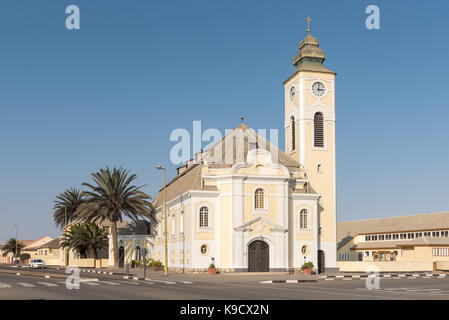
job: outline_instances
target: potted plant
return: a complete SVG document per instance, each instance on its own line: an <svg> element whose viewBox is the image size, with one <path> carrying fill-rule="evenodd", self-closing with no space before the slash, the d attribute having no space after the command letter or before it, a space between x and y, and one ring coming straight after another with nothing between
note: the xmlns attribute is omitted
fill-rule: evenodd
<svg viewBox="0 0 449 320"><path fill-rule="evenodd" d="M308 275L312 274L312 270L314 266L312 262L305 262L301 267L301 269L303 273L304 274L308 274Z"/></svg>
<svg viewBox="0 0 449 320"><path fill-rule="evenodd" d="M209 266L208 271L209 274L214 275L215 275L217 271L215 266L212 262Z"/></svg>

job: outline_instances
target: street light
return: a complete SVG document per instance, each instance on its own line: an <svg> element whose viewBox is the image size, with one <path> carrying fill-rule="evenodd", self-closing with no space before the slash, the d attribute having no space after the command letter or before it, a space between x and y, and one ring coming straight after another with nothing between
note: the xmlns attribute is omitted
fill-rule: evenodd
<svg viewBox="0 0 449 320"><path fill-rule="evenodd" d="M156 169L159 170L164 170L164 229L165 237L164 235L165 241L165 269L165 275L168 275L168 259L167 236L167 220L166 201L166 168L159 165L160 166L156 166Z"/></svg>
<svg viewBox="0 0 449 320"><path fill-rule="evenodd" d="M15 257L17 260L18 248L18 227L16 224L12 225L16 227L16 234L15 241L16 239L15 243L16 241L15 246Z"/></svg>
<svg viewBox="0 0 449 320"><path fill-rule="evenodd" d="M63 233L65 234L67 226L67 207L64 207L65 211L64 229L64 232ZM67 247L64 247L64 265L66 269L67 267Z"/></svg>

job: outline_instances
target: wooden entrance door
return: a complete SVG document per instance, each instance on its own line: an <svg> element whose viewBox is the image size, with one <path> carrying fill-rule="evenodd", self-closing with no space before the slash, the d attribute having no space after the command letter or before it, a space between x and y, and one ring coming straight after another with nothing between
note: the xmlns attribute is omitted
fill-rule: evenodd
<svg viewBox="0 0 449 320"><path fill-rule="evenodd" d="M252 242L249 246L249 262L248 264L249 268L249 272L269 272L269 246L266 242L259 240Z"/></svg>
<svg viewBox="0 0 449 320"><path fill-rule="evenodd" d="M325 255L323 250L318 250L318 273L324 273L325 271Z"/></svg>

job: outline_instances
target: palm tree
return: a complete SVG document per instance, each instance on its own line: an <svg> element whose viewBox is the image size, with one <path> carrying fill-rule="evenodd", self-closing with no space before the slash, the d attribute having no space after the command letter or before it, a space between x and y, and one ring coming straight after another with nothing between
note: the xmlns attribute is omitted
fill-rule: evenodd
<svg viewBox="0 0 449 320"><path fill-rule="evenodd" d="M94 259L94 267L96 267L96 260L98 257L98 249L108 249L109 239L107 233L103 230L96 224L91 222L89 222L84 225L84 234L86 245L86 250L90 253L90 257Z"/></svg>
<svg viewBox="0 0 449 320"><path fill-rule="evenodd" d="M25 246L24 242L18 241L14 238L10 238L4 245L3 243L2 250L3 250L5 255L11 252L15 255L16 253L16 243L17 245L17 255L20 255L20 252Z"/></svg>
<svg viewBox="0 0 449 320"><path fill-rule="evenodd" d="M75 224L70 227L63 235L60 245L61 247L76 251L80 256L82 258L87 258L87 247L85 242L83 233L84 233L82 224Z"/></svg>
<svg viewBox="0 0 449 320"><path fill-rule="evenodd" d="M61 243L61 247L67 247L68 249L72 249L78 252L81 257L86 257L89 252L89 257L94 259L94 267L96 267L96 260L98 256L98 250L103 249L107 249L109 240L106 232L102 230L99 226L92 222L85 222L87 223L73 225L63 236Z"/></svg>
<svg viewBox="0 0 449 320"><path fill-rule="evenodd" d="M74 188L70 188L56 197L57 199L53 208L54 212L53 216L55 225L63 229L67 225L73 221L74 221L77 216L77 211L80 205L84 202L85 198L79 190Z"/></svg>
<svg viewBox="0 0 449 320"><path fill-rule="evenodd" d="M136 222L139 217L145 217L153 220L153 208L150 202L152 198L141 190L142 186L137 187L130 184L138 177L134 174L130 174L130 171L122 168L110 170L108 166L107 168L91 174L95 184L83 183L82 185L86 186L92 190L81 193L86 196L85 203L79 207L78 213L80 217L88 221L97 222L109 221L111 225L113 260L113 266L116 267L119 265L117 233L117 222L123 222L123 217L127 217Z"/></svg>

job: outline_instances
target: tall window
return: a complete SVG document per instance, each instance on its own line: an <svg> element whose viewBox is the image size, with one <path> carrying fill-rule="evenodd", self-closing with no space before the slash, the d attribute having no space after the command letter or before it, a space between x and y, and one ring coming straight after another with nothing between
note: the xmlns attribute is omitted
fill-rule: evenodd
<svg viewBox="0 0 449 320"><path fill-rule="evenodd" d="M135 249L135 260L141 260L141 250L140 246L136 246Z"/></svg>
<svg viewBox="0 0 449 320"><path fill-rule="evenodd" d="M201 228L210 226L209 225L208 222L208 208L206 207L201 207L200 210L200 226Z"/></svg>
<svg viewBox="0 0 449 320"><path fill-rule="evenodd" d="M258 188L255 192L255 209L264 209L264 190L260 188Z"/></svg>
<svg viewBox="0 0 449 320"><path fill-rule="evenodd" d="M171 234L174 235L175 235L175 228L176 230L175 223L175 219L176 219L174 215L171 222L171 232L172 230Z"/></svg>
<svg viewBox="0 0 449 320"><path fill-rule="evenodd" d="M308 227L308 211L306 209L302 209L300 212L300 229L307 229Z"/></svg>
<svg viewBox="0 0 449 320"><path fill-rule="evenodd" d="M182 233L184 232L183 228L184 222L184 216L182 213L179 217L179 232Z"/></svg>
<svg viewBox="0 0 449 320"><path fill-rule="evenodd" d="M319 112L315 114L314 119L314 147L324 147L324 122L323 113Z"/></svg>
<svg viewBox="0 0 449 320"><path fill-rule="evenodd" d="M295 151L296 141L296 132L295 123L295 119L292 115L291 120L291 150L294 151Z"/></svg>

